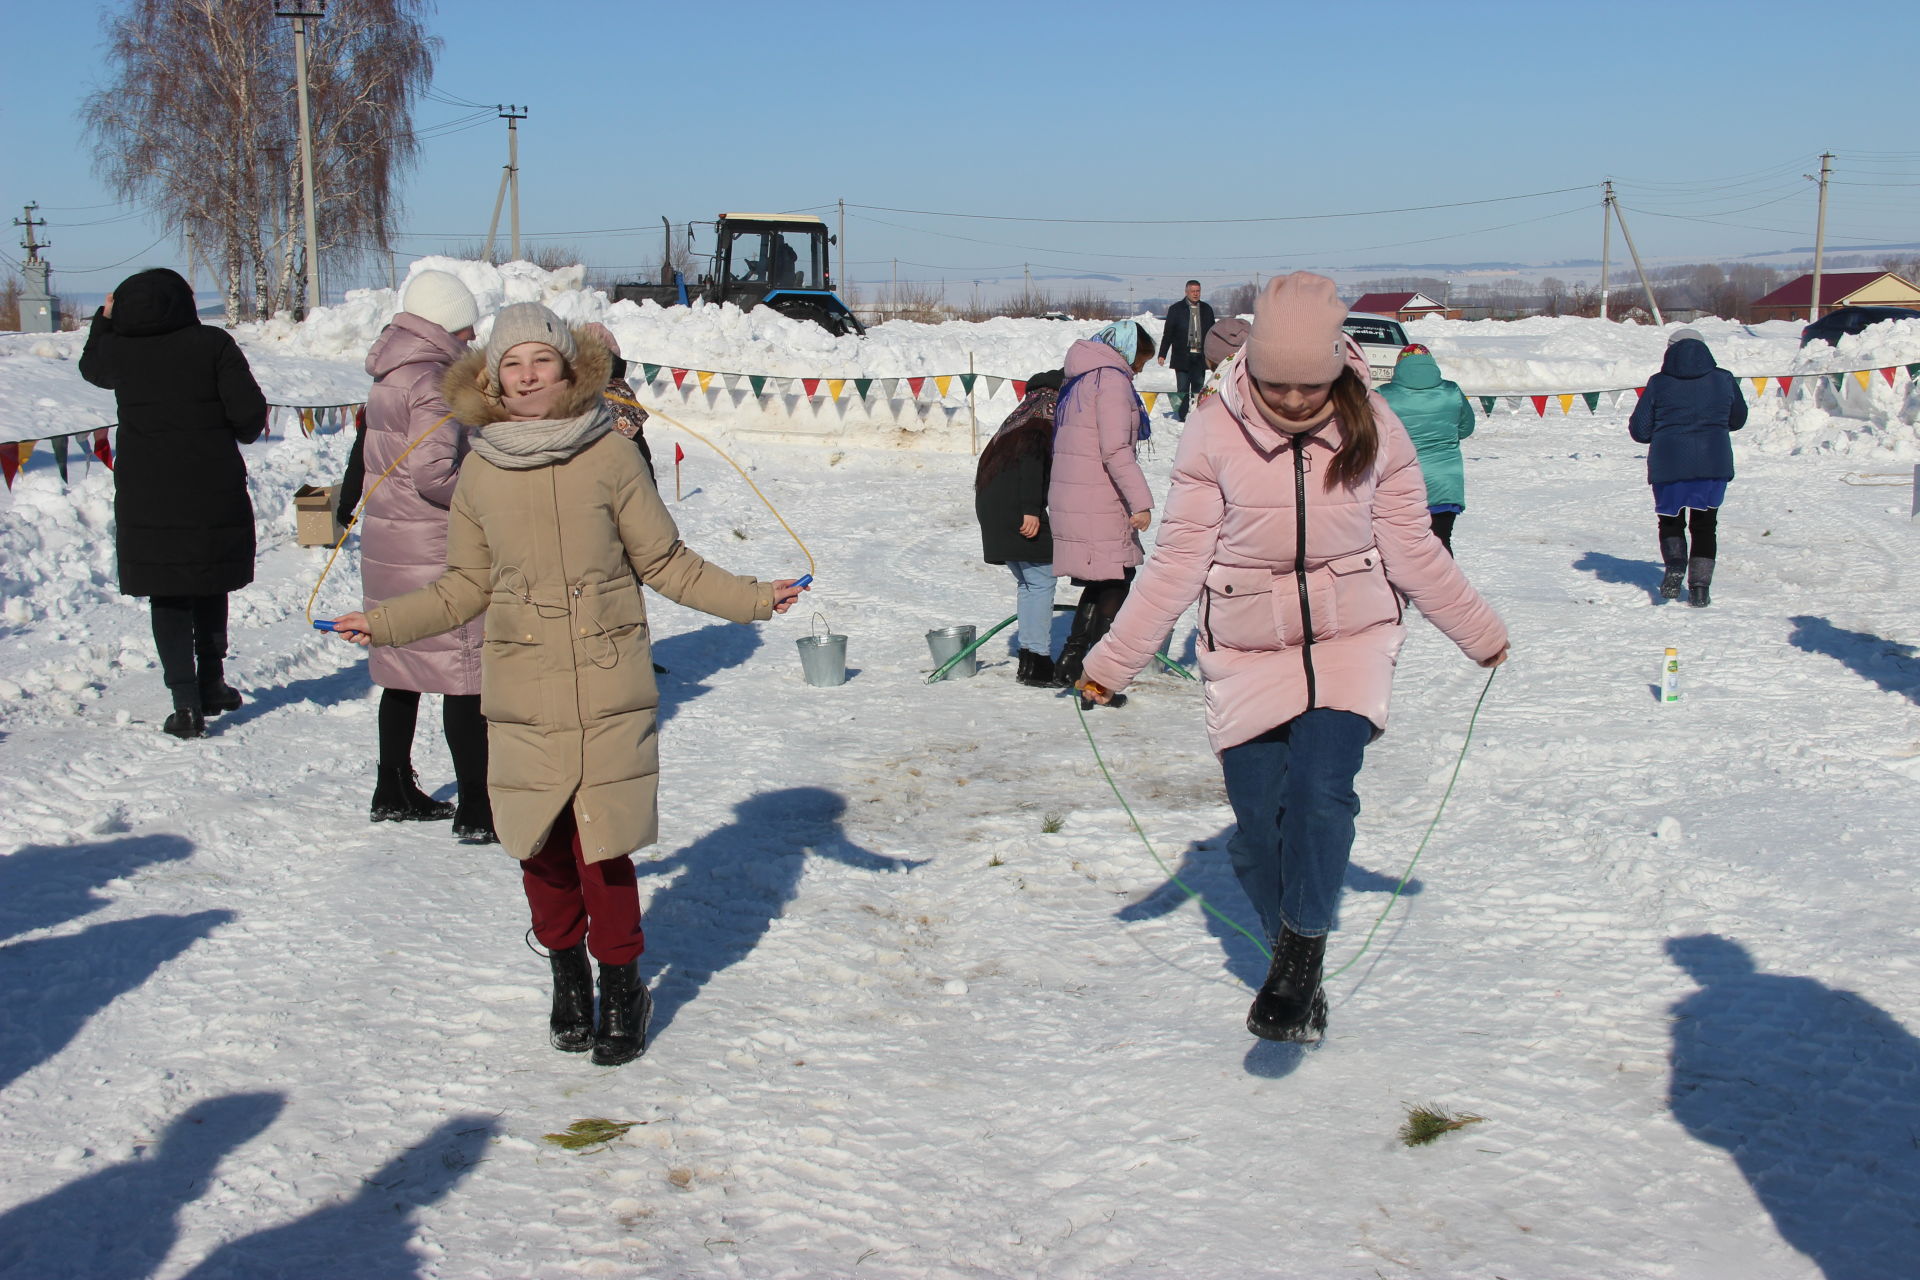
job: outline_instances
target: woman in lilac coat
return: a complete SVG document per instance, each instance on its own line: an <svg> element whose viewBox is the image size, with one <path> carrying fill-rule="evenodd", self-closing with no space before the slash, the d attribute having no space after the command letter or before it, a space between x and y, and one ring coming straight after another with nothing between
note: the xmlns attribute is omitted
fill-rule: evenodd
<svg viewBox="0 0 1920 1280"><path fill-rule="evenodd" d="M1057 403L1048 503L1053 539L1053 565L1056 576L1070 577L1084 589L1065 645L1056 666L1056 679L1070 687L1079 679L1085 653L1107 632L1125 599L1135 568L1144 558L1138 534L1150 524L1152 497L1134 452L1147 430L1147 416L1132 380L1153 355L1154 341L1136 321L1118 321L1091 339L1076 341L1066 354L1063 385Z"/></svg>
<svg viewBox="0 0 1920 1280"><path fill-rule="evenodd" d="M433 582L444 569L450 503L468 445L462 425L451 420L439 388L446 369L467 350L479 315L475 299L455 275L432 270L419 272L407 283L399 312L370 349L365 368L376 380L366 408L365 473L366 508L360 520L363 592L367 607ZM480 712L481 618L449 632L404 646L374 650L368 660L372 679L381 687L378 778L370 812L373 822L453 820L454 833L463 840L490 844L496 839L486 784L487 756L486 725ZM410 758L422 692L443 695L443 724L458 786L458 807L435 801L420 791Z"/></svg>

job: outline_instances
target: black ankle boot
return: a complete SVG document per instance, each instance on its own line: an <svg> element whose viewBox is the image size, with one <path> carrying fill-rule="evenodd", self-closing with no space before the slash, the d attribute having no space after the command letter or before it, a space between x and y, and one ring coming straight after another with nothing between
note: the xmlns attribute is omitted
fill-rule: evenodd
<svg viewBox="0 0 1920 1280"><path fill-rule="evenodd" d="M1088 633L1096 612L1093 599L1084 597L1075 610L1069 635L1054 666L1056 684L1070 688L1082 677L1081 664L1091 644Z"/></svg>
<svg viewBox="0 0 1920 1280"><path fill-rule="evenodd" d="M1025 670L1017 679L1020 684L1031 687L1054 687L1056 683L1055 674L1055 664L1049 655L1022 650L1021 655L1025 665Z"/></svg>
<svg viewBox="0 0 1920 1280"><path fill-rule="evenodd" d="M1304 937L1283 927L1268 974L1250 1007L1246 1028L1260 1038L1279 1041L1310 1041L1319 1039L1325 1030L1327 1011L1321 980L1326 936Z"/></svg>
<svg viewBox="0 0 1920 1280"><path fill-rule="evenodd" d="M1715 562L1712 558L1695 557L1688 562L1689 605L1696 608L1707 607L1711 602L1709 590L1713 575Z"/></svg>
<svg viewBox="0 0 1920 1280"><path fill-rule="evenodd" d="M1017 661L1016 682L1023 684L1028 683L1032 672L1032 661L1033 655L1025 649L1020 649L1017 655Z"/></svg>
<svg viewBox="0 0 1920 1280"><path fill-rule="evenodd" d="M593 980L585 941L568 950L556 950L549 953L554 988L550 1024L550 1043L558 1050L571 1053L585 1052L594 1046Z"/></svg>
<svg viewBox="0 0 1920 1280"><path fill-rule="evenodd" d="M370 807L370 820L374 822L391 821L440 821L452 818L454 811L454 804L434 800L419 790L416 775L411 768L404 766L379 766L376 788Z"/></svg>
<svg viewBox="0 0 1920 1280"><path fill-rule="evenodd" d="M483 791L478 798L470 801L464 793L458 797L452 818L452 834L460 841L471 844L494 844L500 841L495 829L490 799Z"/></svg>
<svg viewBox="0 0 1920 1280"><path fill-rule="evenodd" d="M210 686L201 686L201 701L204 714L210 716L237 710L245 703L240 693L222 680Z"/></svg>
<svg viewBox="0 0 1920 1280"><path fill-rule="evenodd" d="M184 740L205 737L204 715L201 711L190 708L179 708L172 712L163 723L163 730L168 734Z"/></svg>
<svg viewBox="0 0 1920 1280"><path fill-rule="evenodd" d="M1684 577L1688 563L1686 537L1669 535L1660 538L1660 545L1664 566L1664 575L1658 592L1664 599L1677 599L1681 596Z"/></svg>
<svg viewBox="0 0 1920 1280"><path fill-rule="evenodd" d="M619 966L603 964L599 966L600 990L599 1023L593 1039L592 1061L595 1065L614 1066L629 1062L645 1052L652 1003L650 993L639 976L637 960Z"/></svg>

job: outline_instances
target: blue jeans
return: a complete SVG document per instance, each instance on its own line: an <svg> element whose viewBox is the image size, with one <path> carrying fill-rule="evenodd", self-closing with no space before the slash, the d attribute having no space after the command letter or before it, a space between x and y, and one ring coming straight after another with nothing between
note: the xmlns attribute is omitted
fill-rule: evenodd
<svg viewBox="0 0 1920 1280"><path fill-rule="evenodd" d="M1277 939L1282 926L1307 937L1325 934L1337 925L1337 909L1360 806L1353 785L1373 731L1370 720L1352 712L1322 708L1311 710L1253 740L1225 750L1221 758L1227 793L1238 824L1227 846L1235 873L1259 914L1268 939Z"/></svg>
<svg viewBox="0 0 1920 1280"><path fill-rule="evenodd" d="M1200 394L1204 390L1208 374L1205 364L1203 360L1195 367L1176 370L1177 393L1185 398L1177 402L1178 408L1174 415L1176 420L1184 421L1193 408Z"/></svg>
<svg viewBox="0 0 1920 1280"><path fill-rule="evenodd" d="M1018 637L1021 649L1048 657L1052 652L1051 629L1056 578L1049 563L1010 561L1006 563L1017 584Z"/></svg>

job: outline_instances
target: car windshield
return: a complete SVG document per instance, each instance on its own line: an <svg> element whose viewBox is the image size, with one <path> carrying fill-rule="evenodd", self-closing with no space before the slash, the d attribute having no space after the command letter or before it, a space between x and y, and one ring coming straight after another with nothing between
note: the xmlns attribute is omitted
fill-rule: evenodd
<svg viewBox="0 0 1920 1280"><path fill-rule="evenodd" d="M1350 317L1343 324L1344 329L1363 345L1383 345L1404 346L1406 341L1403 330L1396 324L1390 321Z"/></svg>

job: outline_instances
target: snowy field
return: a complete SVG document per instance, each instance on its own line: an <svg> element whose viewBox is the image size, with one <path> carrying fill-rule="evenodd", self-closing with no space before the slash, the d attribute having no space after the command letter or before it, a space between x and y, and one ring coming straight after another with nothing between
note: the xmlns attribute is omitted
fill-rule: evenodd
<svg viewBox="0 0 1920 1280"><path fill-rule="evenodd" d="M1012 613L1007 571L979 563L963 402L803 445L767 435L725 395L643 395L730 448L815 552L819 582L805 603L851 641L846 686L806 686L794 647L808 609L749 629L652 601L663 705L662 843L639 858L656 1008L653 1048L633 1066L600 1070L545 1047L545 963L529 952L514 863L432 827L370 826L376 703L358 650L308 630L301 614L325 554L294 545L291 489L339 475L344 437L277 438L246 449L262 537L258 581L234 597L232 679L250 700L199 742L173 741L143 604L113 593L110 477L78 463L68 490L37 453L0 516L0 1021L0 1277L1116 1277L1363 1276L1884 1280L1913 1273L1920 1235L1920 1001L1914 854L1920 787L1920 530L1908 516L1917 398L1900 382L1756 415L1737 450L1712 609L1662 604L1644 462L1618 407L1495 413L1469 442L1460 561L1513 629L1446 814L1371 951L1331 983L1330 1037L1314 1050L1254 1042L1241 1027L1260 955L1169 887L1098 772L1070 700L1015 686L1004 632L976 677L927 687L926 629ZM1331 966L1351 959L1434 815L1485 676L1418 620L1402 659L1392 726L1361 774L1363 815ZM1153 845L1224 912L1251 924L1223 851L1230 820L1195 687L1165 673L1088 722ZM987 359L988 334L888 326L864 347L781 354L776 337L720 333L766 321L714 314L610 316L635 358L799 375L831 356L884 376L965 368L1022 377L1057 358L1061 328L1019 321ZM1643 381L1660 356L1658 332L1559 320L1507 326L1422 324L1416 333L1464 383L1543 393ZM686 446L685 497L672 507L688 542L728 568L774 577L804 568L795 546L718 457L661 423L655 452ZM269 388L349 386L378 307L334 333L250 331L246 347ZM1799 354L1788 325L1706 330L1736 371L1920 361L1920 332L1859 352ZM78 412L67 356L0 341L0 391L36 370L44 397ZM1408 1102L1485 1117L1420 1149L1395 1139ZM584 1116L635 1122L623 1139L577 1154L542 1140ZM429 708L415 754L426 788L450 794L452 771ZM358 602L353 542L319 598L326 615ZM1683 698L1662 706L1652 690L1664 646L1681 651ZM1177 425L1161 419L1146 471L1162 494Z"/></svg>

